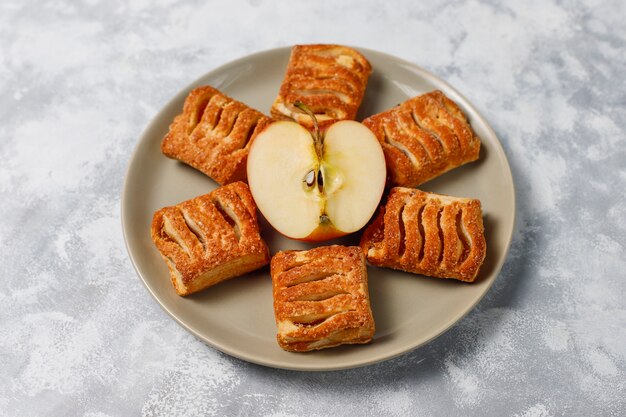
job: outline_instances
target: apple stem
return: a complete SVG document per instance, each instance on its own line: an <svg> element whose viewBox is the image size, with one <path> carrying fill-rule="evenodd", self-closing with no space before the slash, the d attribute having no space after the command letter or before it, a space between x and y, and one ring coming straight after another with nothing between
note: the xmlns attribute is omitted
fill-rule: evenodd
<svg viewBox="0 0 626 417"><path fill-rule="evenodd" d="M294 104L295 107L310 117L311 117L314 128L312 134L315 150L319 161L322 161L323 153L323 137L320 131L317 119L315 115L311 109L301 101L296 101ZM313 186L315 180L316 180L318 189L320 193L324 193L324 182L322 169L318 165L316 172L311 176L312 171L306 174L304 182L310 187Z"/></svg>
<svg viewBox="0 0 626 417"><path fill-rule="evenodd" d="M323 138L320 132L318 122L316 117L312 110L306 105L300 101L296 101L294 104L295 107L310 117L311 117L314 129L312 135L314 140L315 148L319 160L321 160L323 155Z"/></svg>

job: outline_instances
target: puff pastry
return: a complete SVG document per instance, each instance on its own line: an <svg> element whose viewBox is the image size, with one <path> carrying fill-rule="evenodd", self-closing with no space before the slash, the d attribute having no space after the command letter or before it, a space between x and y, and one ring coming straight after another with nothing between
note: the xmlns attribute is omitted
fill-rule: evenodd
<svg viewBox="0 0 626 417"><path fill-rule="evenodd" d="M237 181L247 181L246 166L248 151L255 136L269 123L270 119L259 112L223 94L216 89L209 86L204 86L193 89L185 100L182 113L175 118L161 145L162 152L168 157L176 159L197 169L214 179L218 184L226 184Z"/></svg>
<svg viewBox="0 0 626 417"><path fill-rule="evenodd" d="M371 264L439 278L451 278L468 282L474 282L485 257L486 248L480 200L452 197L401 187L396 187L391 190L387 201L375 219L365 231L359 244Z"/></svg>
<svg viewBox="0 0 626 417"><path fill-rule="evenodd" d="M163 208L154 213L151 229L152 238L157 248L168 266L172 283L178 294L182 296L196 292L225 280L259 268L269 263L269 252L266 244L261 238L257 221L255 204L247 185L242 182L237 182L219 188L208 194L197 197L174 206Z"/></svg>
<svg viewBox="0 0 626 417"><path fill-rule="evenodd" d="M458 106L440 91L433 91L408 100L398 106L381 113L369 117L362 122L373 131L381 143L385 156L391 185L415 187L452 169L464 164L478 159L480 148L480 140L473 131L465 116Z"/></svg>
<svg viewBox="0 0 626 417"><path fill-rule="evenodd" d="M283 120L294 120L309 128L313 127L310 117L295 109L293 104L298 101L304 103L315 113L320 126L327 125L339 120L354 119L364 95L368 79L371 72L371 66L365 57L355 50L344 46L334 45L295 45L292 50L285 77L271 109L271 116L276 119Z"/></svg>
<svg viewBox="0 0 626 417"><path fill-rule="evenodd" d="M277 340L281 348L288 351L301 352L332 347L342 344L360 344L369 342L374 334L375 327L370 306L365 259L359 247L334 246L316 247L307 251L288 251L276 253L271 262L275 316L278 328Z"/></svg>

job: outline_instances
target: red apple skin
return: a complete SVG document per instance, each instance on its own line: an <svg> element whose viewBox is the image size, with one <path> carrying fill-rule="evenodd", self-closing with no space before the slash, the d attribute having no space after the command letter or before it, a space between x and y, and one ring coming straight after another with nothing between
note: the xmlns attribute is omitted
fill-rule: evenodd
<svg viewBox="0 0 626 417"><path fill-rule="evenodd" d="M289 239L306 242L319 242L337 238L345 236L351 233L343 232L338 230L332 226L324 225L320 225L312 232L308 236L301 238L297 238L289 236L283 233L277 229L272 226L273 230L274 230L283 236Z"/></svg>
<svg viewBox="0 0 626 417"><path fill-rule="evenodd" d="M343 232L338 230L332 226L326 225L320 225L309 235L306 237L298 240L309 242L316 242L328 240L344 236L349 233Z"/></svg>

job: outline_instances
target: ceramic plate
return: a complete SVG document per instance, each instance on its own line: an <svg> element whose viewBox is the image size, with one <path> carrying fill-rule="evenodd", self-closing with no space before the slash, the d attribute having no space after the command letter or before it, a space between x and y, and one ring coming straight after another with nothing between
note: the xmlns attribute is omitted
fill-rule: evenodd
<svg viewBox="0 0 626 417"><path fill-rule="evenodd" d="M161 155L160 143L174 117L181 111L185 97L193 87L210 84L232 97L266 113L277 93L287 65L290 48L280 48L250 55L212 70L178 93L156 116L142 135L129 165L122 197L122 222L128 252L140 278L157 302L183 327L216 349L244 360L272 367L300 370L336 370L372 364L407 352L432 340L447 330L472 309L494 282L506 257L514 226L515 207L513 181L507 159L494 132L470 102L445 82L414 64L376 51L359 48L374 67L357 120L389 108L411 97L435 89L441 90L461 106L482 141L480 159L424 184L421 189L454 196L478 198L482 203L487 244L487 256L477 281L472 284L424 277L391 270L368 267L371 303L376 325L376 334L371 344L346 346L302 354L284 352L277 346L269 268L227 281L186 298L179 297L171 286L167 268L150 239L150 224L154 210L210 192L217 184L202 173ZM313 246L288 239L276 233L261 216L263 235L274 254L277 250L309 248ZM328 243L358 244L358 234Z"/></svg>

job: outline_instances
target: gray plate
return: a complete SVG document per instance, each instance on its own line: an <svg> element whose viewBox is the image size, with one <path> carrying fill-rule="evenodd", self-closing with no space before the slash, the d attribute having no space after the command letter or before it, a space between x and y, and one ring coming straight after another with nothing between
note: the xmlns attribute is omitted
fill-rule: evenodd
<svg viewBox="0 0 626 417"><path fill-rule="evenodd" d="M157 115L142 135L129 165L122 197L122 223L128 252L138 274L154 298L178 323L203 341L227 354L252 362L273 367L300 370L335 370L367 365L397 356L428 342L447 330L473 308L494 282L506 257L514 226L515 206L513 181L507 159L495 134L487 122L468 101L448 84L412 63L372 50L360 49L374 67L358 119L382 111L411 97L437 88L456 101L468 116L475 131L482 138L482 151L478 161L452 171L422 186L423 190L463 197L479 198L482 202L487 243L487 257L476 283L471 284L430 278L374 267L368 267L371 302L377 330L374 340L369 345L353 345L302 354L284 352L276 343L270 274L268 268L228 281L186 298L179 297L172 288L166 267L150 238L150 223L154 210L212 191L217 186L212 180L194 169L165 157L160 152L160 143L175 115L181 111L184 100L190 90L199 85L212 85L230 96L267 113L282 81L291 48L280 48L247 56L209 72L181 91ZM263 234L273 254L278 250L308 248L313 246L288 239L277 233L261 218ZM359 236L355 235L328 243L357 244Z"/></svg>

